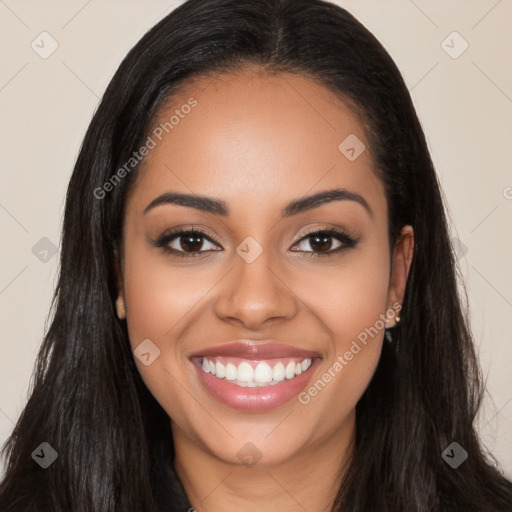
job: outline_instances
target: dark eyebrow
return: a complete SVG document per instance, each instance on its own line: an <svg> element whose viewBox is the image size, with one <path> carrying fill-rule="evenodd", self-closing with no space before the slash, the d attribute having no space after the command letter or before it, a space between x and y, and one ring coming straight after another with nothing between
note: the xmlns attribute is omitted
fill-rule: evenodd
<svg viewBox="0 0 512 512"><path fill-rule="evenodd" d="M286 205L281 212L281 217L286 218L320 206L329 202L345 200L353 201L363 206L370 216L374 215L367 201L359 194L343 189L338 188L318 193L314 195L295 200ZM229 216L229 209L225 201L203 196L171 192L167 192L152 200L144 210L144 214L156 206L164 204L174 204L194 208L201 211L218 215L225 217Z"/></svg>
<svg viewBox="0 0 512 512"><path fill-rule="evenodd" d="M345 200L354 201L364 207L364 208L370 216L373 216L373 212L368 203L361 195L347 190L338 188L319 193L290 202L281 212L281 217L285 218L320 206L321 205L334 201L340 201Z"/></svg>
<svg viewBox="0 0 512 512"><path fill-rule="evenodd" d="M211 213L225 217L229 215L229 210L226 203L224 201L202 196L187 194L170 192L166 192L153 200L146 207L143 213L146 214L151 209L159 205L166 204L174 204L194 208L206 212Z"/></svg>

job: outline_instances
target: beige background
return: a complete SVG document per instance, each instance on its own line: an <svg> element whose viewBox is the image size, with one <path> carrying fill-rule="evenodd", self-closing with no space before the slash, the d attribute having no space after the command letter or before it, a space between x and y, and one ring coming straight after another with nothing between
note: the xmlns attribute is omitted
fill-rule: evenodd
<svg viewBox="0 0 512 512"><path fill-rule="evenodd" d="M512 206L512 107L511 36L512 2L505 0L456 1L396 0L350 0L336 2L348 9L376 35L395 59L412 93L446 195L453 224L453 236L460 238L461 270L468 287L474 333L489 392L479 422L483 440L512 477L512 325L512 241L511 230ZM150 2L113 0L57 1L0 0L0 45L2 52L0 71L0 173L0 223L2 238L0 269L0 304L2 319L0 350L0 443L4 442L26 399L33 364L42 336L55 281L58 257L40 252L51 247L45 237L58 247L66 186L85 130L105 88L125 54L149 28L181 2L164 0ZM49 36L38 36L46 30L58 43L57 51L44 60L30 46L51 48ZM458 58L451 58L464 48L466 40L469 46ZM31 250L39 241L39 252Z"/></svg>

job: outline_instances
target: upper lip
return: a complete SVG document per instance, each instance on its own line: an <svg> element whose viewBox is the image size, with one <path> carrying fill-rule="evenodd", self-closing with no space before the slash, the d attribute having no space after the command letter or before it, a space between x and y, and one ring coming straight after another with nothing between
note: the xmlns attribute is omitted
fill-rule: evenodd
<svg viewBox="0 0 512 512"><path fill-rule="evenodd" d="M273 358L296 357L310 358L319 357L317 352L300 349L291 345L272 341L259 342L255 344L249 340L242 340L234 342L205 348L194 353L189 357L196 357L201 356L208 357L221 356L262 359Z"/></svg>

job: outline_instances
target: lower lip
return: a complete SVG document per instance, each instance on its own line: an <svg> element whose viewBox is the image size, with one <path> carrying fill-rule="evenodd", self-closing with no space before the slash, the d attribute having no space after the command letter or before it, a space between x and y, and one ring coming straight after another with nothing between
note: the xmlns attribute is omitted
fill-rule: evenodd
<svg viewBox="0 0 512 512"><path fill-rule="evenodd" d="M196 368L201 381L209 392L220 402L232 408L252 412L264 411L282 405L300 393L301 390L306 387L320 361L320 358L313 358L311 366L306 371L291 379L285 379L279 383L274 385L250 388L238 386L225 379L220 379L204 371L201 366L201 358L193 359L193 363Z"/></svg>

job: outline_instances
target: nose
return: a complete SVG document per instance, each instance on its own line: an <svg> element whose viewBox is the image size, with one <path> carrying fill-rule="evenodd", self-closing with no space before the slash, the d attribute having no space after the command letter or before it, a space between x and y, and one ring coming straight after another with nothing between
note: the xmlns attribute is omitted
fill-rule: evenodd
<svg viewBox="0 0 512 512"><path fill-rule="evenodd" d="M246 328L252 330L260 329L272 321L292 319L296 314L298 309L298 300L289 286L284 275L279 270L280 266L272 262L268 251L264 251L254 262L249 263L237 255L234 256L234 268L222 282L215 308L216 316L225 321L238 321Z"/></svg>

